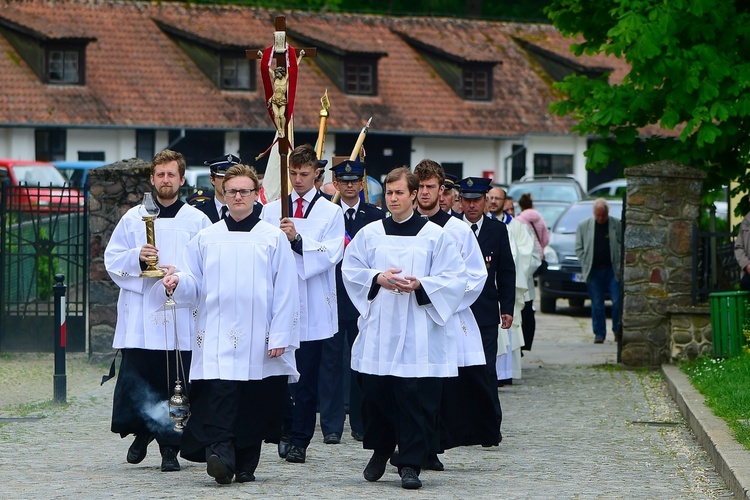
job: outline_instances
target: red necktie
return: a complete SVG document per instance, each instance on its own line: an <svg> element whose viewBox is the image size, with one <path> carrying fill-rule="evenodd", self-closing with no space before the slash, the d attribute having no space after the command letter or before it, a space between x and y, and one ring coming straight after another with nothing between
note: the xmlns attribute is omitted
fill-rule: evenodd
<svg viewBox="0 0 750 500"><path fill-rule="evenodd" d="M296 201L297 204L294 216L296 218L304 218L303 207L303 198L299 197Z"/></svg>

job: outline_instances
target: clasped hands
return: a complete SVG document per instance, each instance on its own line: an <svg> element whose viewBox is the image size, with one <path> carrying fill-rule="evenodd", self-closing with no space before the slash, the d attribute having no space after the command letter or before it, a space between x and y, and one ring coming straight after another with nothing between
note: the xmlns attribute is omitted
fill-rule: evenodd
<svg viewBox="0 0 750 500"><path fill-rule="evenodd" d="M396 275L401 273L403 269L397 269L390 269L379 274L376 281L380 286L388 290L409 293L421 288L421 282L414 276L407 276L401 277Z"/></svg>

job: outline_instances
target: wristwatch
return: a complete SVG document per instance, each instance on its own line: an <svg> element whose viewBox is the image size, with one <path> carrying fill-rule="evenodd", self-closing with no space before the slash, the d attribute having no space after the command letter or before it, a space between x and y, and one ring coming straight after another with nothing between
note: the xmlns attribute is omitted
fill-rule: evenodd
<svg viewBox="0 0 750 500"><path fill-rule="evenodd" d="M297 243L301 242L302 238L300 234L298 232L293 239L292 241L293 243Z"/></svg>

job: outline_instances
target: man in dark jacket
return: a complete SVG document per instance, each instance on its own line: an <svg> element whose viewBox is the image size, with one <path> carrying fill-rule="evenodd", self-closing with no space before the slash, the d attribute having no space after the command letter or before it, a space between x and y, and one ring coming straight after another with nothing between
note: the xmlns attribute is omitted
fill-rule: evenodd
<svg viewBox="0 0 750 500"><path fill-rule="evenodd" d="M471 307L481 333L485 355L487 375L493 384L497 383L496 361L498 346L497 338L499 325L506 330L512 323L515 301L515 266L511 250L506 226L501 222L486 216L486 195L490 188L491 179L470 177L460 180L459 186L464 220L470 227L476 236L484 258L488 276L481 294ZM502 413L498 396L494 402L499 426L502 420Z"/></svg>
<svg viewBox="0 0 750 500"><path fill-rule="evenodd" d="M359 314L349 298L343 285L341 273L341 262L336 268L339 331L334 336L324 341L321 360L319 384L320 422L325 444L339 444L342 435L345 416L343 392L344 377L350 377L349 408L349 420L352 438L362 442L364 431L361 416L361 395L351 369L343 364L343 354L346 347L350 351L358 332L357 322ZM334 176L334 184L340 195L339 203L343 212L345 225L345 244L353 238L362 227L373 221L383 219L385 214L381 209L360 199L364 178L364 163L347 160L331 168Z"/></svg>

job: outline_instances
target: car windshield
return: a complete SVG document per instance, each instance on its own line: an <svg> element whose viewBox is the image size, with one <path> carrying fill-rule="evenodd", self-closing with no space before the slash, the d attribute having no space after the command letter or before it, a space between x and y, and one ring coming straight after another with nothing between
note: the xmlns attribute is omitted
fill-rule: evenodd
<svg viewBox="0 0 750 500"><path fill-rule="evenodd" d="M513 186L507 194L517 201L523 193L530 193L533 201L551 201L574 202L579 200L580 196L574 184L538 183L530 183Z"/></svg>
<svg viewBox="0 0 750 500"><path fill-rule="evenodd" d="M567 209L569 205L536 205L535 203L534 207L541 215L548 227L553 227L559 218L562 213Z"/></svg>
<svg viewBox="0 0 750 500"><path fill-rule="evenodd" d="M567 234L575 233L580 222L590 217L593 217L593 204L589 203L571 205L569 209L560 217L554 228L554 233ZM619 219L621 218L622 204L609 203L609 214L614 217Z"/></svg>
<svg viewBox="0 0 750 500"><path fill-rule="evenodd" d="M20 185L49 187L47 186L60 187L65 186L66 182L64 177L54 166L34 165L17 165L12 168Z"/></svg>

